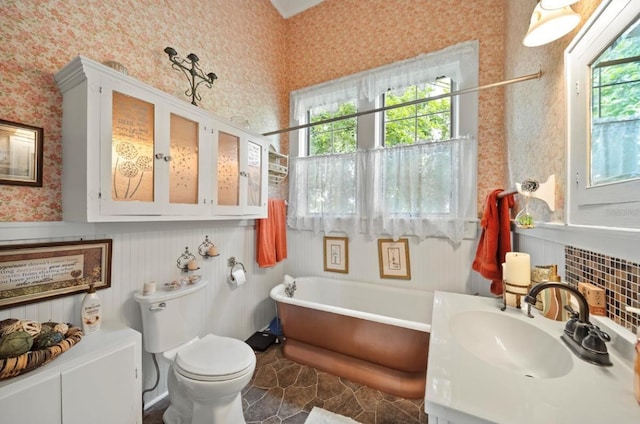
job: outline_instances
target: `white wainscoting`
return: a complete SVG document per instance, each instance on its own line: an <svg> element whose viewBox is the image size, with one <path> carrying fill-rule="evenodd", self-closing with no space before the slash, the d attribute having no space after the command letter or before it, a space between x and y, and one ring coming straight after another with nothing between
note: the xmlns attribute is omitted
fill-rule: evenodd
<svg viewBox="0 0 640 424"><path fill-rule="evenodd" d="M410 254L411 280L389 279L381 279L379 272L377 239L371 239L366 235L361 234L349 239L349 274L325 272L323 264L323 234L316 235L310 231L300 231L288 229L288 260L285 266L285 272L293 276L320 275L328 277L338 278L431 291L437 290L473 294L484 291L483 285L489 287L476 272L471 270L471 264L475 255L477 244L477 239L464 239L460 245L454 247L446 238L430 238L420 241L415 237L408 237Z"/></svg>
<svg viewBox="0 0 640 424"><path fill-rule="evenodd" d="M141 290L145 281L155 281L160 285L180 277L182 272L176 266L177 259L187 245L194 254L206 235L219 248L220 256L206 260L197 255L200 267L197 272L210 282L207 288L208 309L206 313L206 332L233 337L244 340L256 331L265 327L275 315L275 305L268 295L271 288L281 282L284 274L283 262L270 269L259 269L255 260L255 234L253 222L227 221L229 222L106 224L30 223L0 224L0 244L16 244L70 240L112 238L113 245L111 287L97 292L102 301L105 321L118 320L137 330L142 331L140 312L132 296L136 291ZM80 304L84 295L79 294L7 309L0 310L0 319L15 318L43 321L50 320L80 324ZM229 272L227 260L231 255L244 264L248 275L246 284L237 288L230 287L225 278ZM155 370L149 354L143 352L143 389L153 386L156 377ZM166 364L161 364L162 378L157 389L144 396L148 405L166 392Z"/></svg>

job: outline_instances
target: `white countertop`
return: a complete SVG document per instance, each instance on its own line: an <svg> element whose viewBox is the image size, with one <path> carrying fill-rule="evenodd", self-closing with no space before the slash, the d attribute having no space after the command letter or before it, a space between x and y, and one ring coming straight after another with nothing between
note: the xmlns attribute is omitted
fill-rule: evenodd
<svg viewBox="0 0 640 424"><path fill-rule="evenodd" d="M525 315L526 303L522 310L510 307L504 312L500 311L501 299L441 292L435 292L425 398L425 411L431 416L456 424L506 423L531 424L610 423L623 424L640 423L640 408L633 395L633 372L630 362L614 349L615 343L606 343L613 366L601 367L585 362L573 354L560 340L565 323L547 319L533 308L534 320ZM459 312L474 311L495 312L526 321L556 338L571 355L572 365L569 373L555 378L528 378L516 372L490 364L459 344L451 333L450 318ZM555 361L550 355L548 361Z"/></svg>

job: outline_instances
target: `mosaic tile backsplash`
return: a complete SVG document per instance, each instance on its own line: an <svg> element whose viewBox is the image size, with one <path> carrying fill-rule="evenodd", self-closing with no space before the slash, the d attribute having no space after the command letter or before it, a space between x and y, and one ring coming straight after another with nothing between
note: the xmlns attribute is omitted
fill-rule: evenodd
<svg viewBox="0 0 640 424"><path fill-rule="evenodd" d="M626 312L626 306L640 307L640 264L582 249L571 246L565 246L565 280L570 284L576 286L580 282L590 283L606 290L607 317L635 333L636 329L640 324L640 318L635 315Z"/></svg>

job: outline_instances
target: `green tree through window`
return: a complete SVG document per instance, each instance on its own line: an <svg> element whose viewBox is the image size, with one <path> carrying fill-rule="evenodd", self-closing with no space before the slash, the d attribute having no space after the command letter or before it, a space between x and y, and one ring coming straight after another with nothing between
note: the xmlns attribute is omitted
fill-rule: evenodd
<svg viewBox="0 0 640 424"><path fill-rule="evenodd" d="M412 144L422 141L432 141L445 140L451 138L452 119L451 112L451 97L445 97L440 99L392 109L385 111L384 130L384 145L389 148L398 145ZM403 89L386 92L384 96L384 106L391 106L407 102L439 95L451 92L452 82L450 78L440 78L433 82L410 86Z"/></svg>
<svg viewBox="0 0 640 424"><path fill-rule="evenodd" d="M355 152L357 148L357 118L354 117L329 123L316 125L309 128L308 137L308 148L309 156L338 153L348 153ZM336 112L330 112L325 108L319 107L308 112L308 123L314 123L337 117L353 114L356 112L356 100L340 104Z"/></svg>
<svg viewBox="0 0 640 424"><path fill-rule="evenodd" d="M640 31L639 21L637 21L609 46L595 61L591 66L592 95L591 99L592 117L590 176L590 185L598 185L640 178L640 44L638 38Z"/></svg>

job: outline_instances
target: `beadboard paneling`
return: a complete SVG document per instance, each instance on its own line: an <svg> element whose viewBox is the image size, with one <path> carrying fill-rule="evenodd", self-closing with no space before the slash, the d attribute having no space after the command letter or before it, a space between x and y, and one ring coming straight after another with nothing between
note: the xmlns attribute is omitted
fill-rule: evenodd
<svg viewBox="0 0 640 424"><path fill-rule="evenodd" d="M463 293L475 293L479 291L478 286L482 286L482 281L472 274L478 274L471 270L471 264L476 251L477 239L464 239L459 246L454 246L445 238L430 238L420 241L414 237L408 237L410 254L411 280L381 279L379 272L377 239L371 240L368 236L360 234L349 240L349 274L324 272L323 259L323 234L316 235L309 231L299 231L288 229L288 260L285 265L285 272L295 277L311 275L320 275L332 278L339 278L428 291L436 290Z"/></svg>
<svg viewBox="0 0 640 424"><path fill-rule="evenodd" d="M142 289L144 281L156 281L159 286L180 277L182 273L176 266L177 259L187 246L197 256L200 268L197 272L210 282L206 290L208 308L205 312L205 332L244 340L256 331L265 327L275 315L275 306L269 297L269 291L283 279L283 264L267 269L260 269L255 262L254 228L252 224L240 225L237 221L206 223L142 223L138 225L120 224L95 224L91 226L84 224L65 224L65 228L73 237L38 238L33 230L20 224L15 226L3 225L3 230L0 234L0 244L19 244L52 241L109 238L113 239L112 270L111 287L97 292L102 301L105 321L118 320L135 329L142 332L141 318L138 305L133 299L133 294ZM80 324L80 306L84 293L18 307L0 310L0 320L9 317L42 321L50 320ZM232 255L246 266L247 283L237 288L229 286L226 277L230 271L226 261ZM151 387L155 384L156 372L150 356L146 351L143 355L143 388ZM220 256L205 260L197 255L197 248L206 236L219 248ZM168 366L161 359L160 368L162 377L157 389L144 396L147 403L166 392L165 378ZM53 231L46 225L38 223L40 234L55 234L60 224L52 224ZM90 231L82 235L83 230Z"/></svg>

